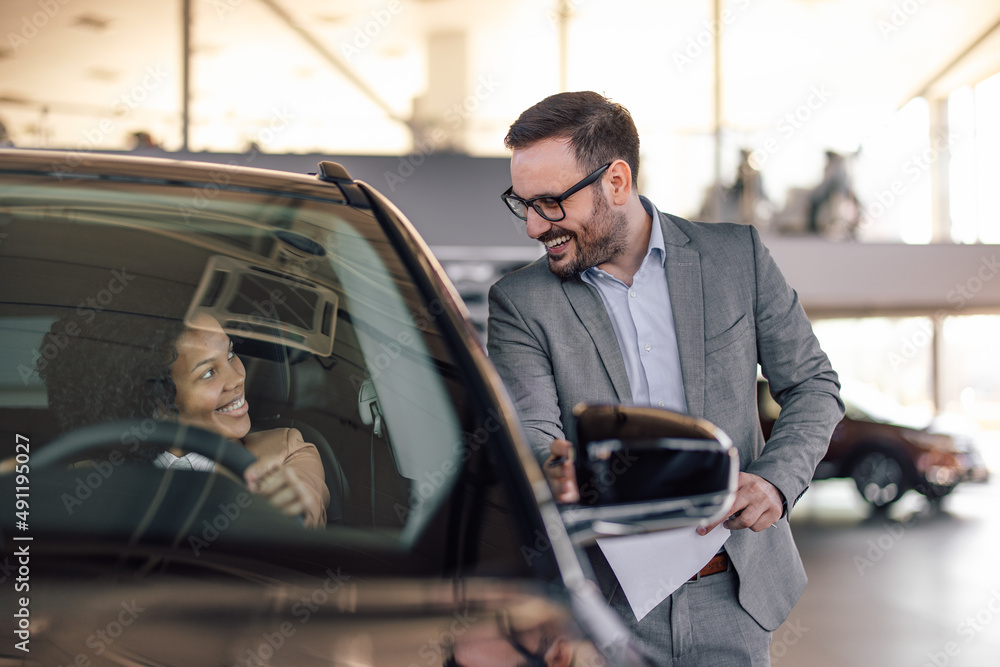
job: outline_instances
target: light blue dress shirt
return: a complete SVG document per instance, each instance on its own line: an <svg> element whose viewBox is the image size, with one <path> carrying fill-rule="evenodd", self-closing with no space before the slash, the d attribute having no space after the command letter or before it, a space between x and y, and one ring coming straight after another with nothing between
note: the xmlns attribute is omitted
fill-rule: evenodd
<svg viewBox="0 0 1000 667"><path fill-rule="evenodd" d="M652 218L651 234L647 253L630 287L596 266L581 272L581 278L597 289L603 300L622 352L634 404L660 407L686 413L687 408L682 378L676 332L673 319L665 266L665 248L658 209L647 199L640 197L643 207Z"/></svg>

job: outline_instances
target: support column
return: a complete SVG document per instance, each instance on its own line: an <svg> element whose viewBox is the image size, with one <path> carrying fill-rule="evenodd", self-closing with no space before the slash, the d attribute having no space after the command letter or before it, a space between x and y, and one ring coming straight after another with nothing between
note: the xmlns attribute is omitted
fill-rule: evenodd
<svg viewBox="0 0 1000 667"><path fill-rule="evenodd" d="M952 229L950 207L950 147L947 140L949 135L948 98L928 99L930 121L929 126L931 147L938 152L930 167L932 243L952 243Z"/></svg>
<svg viewBox="0 0 1000 667"><path fill-rule="evenodd" d="M182 122L181 152L189 152L190 114L190 71L191 49L191 24L192 20L191 7L191 0L182 0L182 83L181 100Z"/></svg>
<svg viewBox="0 0 1000 667"><path fill-rule="evenodd" d="M714 150L714 167L715 185L722 185L722 171L721 167L722 157L722 74L721 45L722 33L721 0L714 0L713 5L715 30L713 43L714 47L714 94L713 98L714 132L715 143Z"/></svg>
<svg viewBox="0 0 1000 667"><path fill-rule="evenodd" d="M934 410L934 414L940 414L944 407L945 400L942 391L943 350L944 340L943 330L944 316L938 317L932 316L931 369L931 390Z"/></svg>

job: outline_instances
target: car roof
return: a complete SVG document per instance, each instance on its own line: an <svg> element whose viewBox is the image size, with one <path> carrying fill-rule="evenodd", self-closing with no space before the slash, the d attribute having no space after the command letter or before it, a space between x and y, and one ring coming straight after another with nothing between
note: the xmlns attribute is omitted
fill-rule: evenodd
<svg viewBox="0 0 1000 667"><path fill-rule="evenodd" d="M247 166L252 160L252 154L248 156L244 164L225 164L184 161L165 158L62 151L3 149L0 153L0 173L15 173L45 175L61 178L97 178L147 181L168 184L205 185L266 190L278 189L285 195L302 195L319 197L368 208L367 201L356 201L344 188L354 182L346 170L332 162L322 162L318 174L303 175ZM332 165L341 168L337 172Z"/></svg>

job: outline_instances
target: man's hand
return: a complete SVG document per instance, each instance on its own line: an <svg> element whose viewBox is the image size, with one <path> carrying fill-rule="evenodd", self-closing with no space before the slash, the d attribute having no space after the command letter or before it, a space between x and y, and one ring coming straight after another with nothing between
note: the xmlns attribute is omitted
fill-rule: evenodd
<svg viewBox="0 0 1000 667"><path fill-rule="evenodd" d="M701 535L705 535L725 520L724 527L731 530L749 528L755 532L759 532L770 527L780 519L783 511L783 500L781 492L768 481L754 474L739 472L738 481L735 499L726 519L722 519L696 530Z"/></svg>
<svg viewBox="0 0 1000 667"><path fill-rule="evenodd" d="M550 446L550 455L543 465L543 469L550 485L554 497L557 502L567 503L579 501L580 497L577 485L573 460L573 446L569 441L562 439L555 439Z"/></svg>

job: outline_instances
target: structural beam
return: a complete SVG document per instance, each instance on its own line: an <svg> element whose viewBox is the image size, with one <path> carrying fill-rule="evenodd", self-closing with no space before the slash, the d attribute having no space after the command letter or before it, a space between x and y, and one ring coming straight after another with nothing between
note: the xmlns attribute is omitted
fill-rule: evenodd
<svg viewBox="0 0 1000 667"><path fill-rule="evenodd" d="M273 12L279 19L313 49L330 65L343 76L386 114L386 116L409 127L409 120L398 115L392 107L387 103L355 72L353 68L335 53L329 50L319 39L303 28L274 0L260 0L260 2Z"/></svg>
<svg viewBox="0 0 1000 667"><path fill-rule="evenodd" d="M901 108L911 100L916 97L926 97L930 92L934 85L941 80L952 70L956 67L978 47L982 43L1000 28L1000 18L976 38L960 53L947 63L935 74L922 85L914 94L902 101L898 108Z"/></svg>

